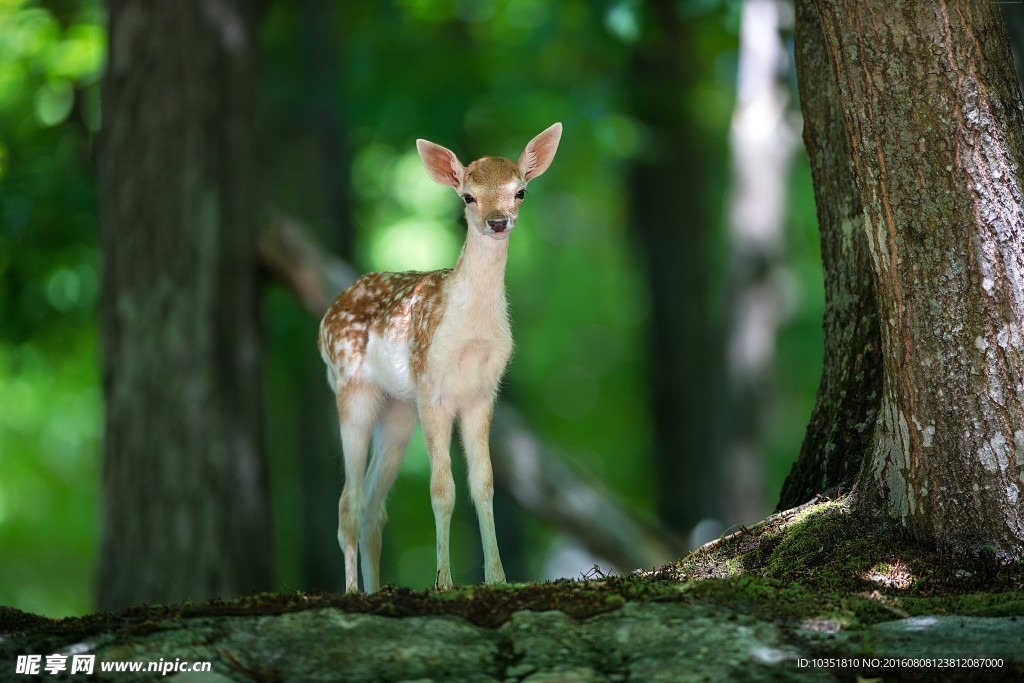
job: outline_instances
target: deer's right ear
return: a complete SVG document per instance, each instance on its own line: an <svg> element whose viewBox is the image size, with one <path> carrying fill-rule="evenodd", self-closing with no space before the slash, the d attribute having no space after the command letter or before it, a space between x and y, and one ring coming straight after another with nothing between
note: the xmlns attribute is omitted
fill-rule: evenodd
<svg viewBox="0 0 1024 683"><path fill-rule="evenodd" d="M444 147L423 139L418 139L416 143L418 152L430 177L439 184L449 186L458 191L462 186L465 169L454 153Z"/></svg>

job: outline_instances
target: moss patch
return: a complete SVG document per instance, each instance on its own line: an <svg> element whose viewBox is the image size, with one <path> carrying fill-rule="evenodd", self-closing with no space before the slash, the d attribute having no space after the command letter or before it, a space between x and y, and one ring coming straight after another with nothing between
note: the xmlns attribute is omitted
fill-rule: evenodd
<svg viewBox="0 0 1024 683"><path fill-rule="evenodd" d="M945 555L905 537L876 518L853 515L845 498L817 501L772 516L763 521L705 545L671 567L661 570L686 583L687 594L736 606L745 605L762 616L798 626L853 627L910 616L937 614L976 616L1024 616L1024 563L1001 561L989 554Z"/></svg>
<svg viewBox="0 0 1024 683"><path fill-rule="evenodd" d="M644 578L630 575L578 581L568 580L531 584L462 587L449 591L418 591L402 588L388 587L372 596L319 593L262 594L227 600L212 600L205 603L145 606L58 620L46 619L11 609L0 610L0 633L8 634L32 632L75 633L82 636L103 631L137 635L158 630L165 624L186 618L225 616L260 616L286 613L333 606L347 612L396 617L447 614L462 617L479 626L500 627L514 612L557 610L575 618L585 618L617 609L628 601L677 596L676 582L667 578Z"/></svg>
<svg viewBox="0 0 1024 683"><path fill-rule="evenodd" d="M1001 561L987 553L946 555L906 537L877 518L853 515L845 498L815 502L774 515L759 523L707 544L666 570L681 580L738 576L758 576L825 590L854 591L892 589L918 597L952 595L981 591L1024 591L1024 563Z"/></svg>

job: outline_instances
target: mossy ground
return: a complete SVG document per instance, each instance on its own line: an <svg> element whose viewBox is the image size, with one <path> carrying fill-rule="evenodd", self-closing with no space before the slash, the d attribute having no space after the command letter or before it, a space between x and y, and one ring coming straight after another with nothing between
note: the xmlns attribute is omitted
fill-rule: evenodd
<svg viewBox="0 0 1024 683"><path fill-rule="evenodd" d="M80 636L103 631L142 636L183 618L228 615L267 615L325 607L394 617L436 614L458 615L480 626L498 627L519 610L558 610L579 619L614 610L629 602L670 601L721 604L785 626L829 631L916 615L1024 616L1024 563L1004 562L987 555L946 556L902 537L876 520L855 517L843 499L818 501L779 514L706 545L679 561L654 572L606 576L597 571L585 580L490 586L469 586L445 592L388 588L372 596L317 593L266 594L194 604L143 606L112 613L99 613L79 618L54 620L0 607L0 633L73 633Z"/></svg>
<svg viewBox="0 0 1024 683"><path fill-rule="evenodd" d="M716 600L745 603L771 617L811 626L822 623L845 627L925 614L952 614L968 616L1024 616L1024 563L1002 561L987 553L948 555L913 541L876 518L851 514L845 498L818 501L781 513L701 547L667 570L696 594Z"/></svg>

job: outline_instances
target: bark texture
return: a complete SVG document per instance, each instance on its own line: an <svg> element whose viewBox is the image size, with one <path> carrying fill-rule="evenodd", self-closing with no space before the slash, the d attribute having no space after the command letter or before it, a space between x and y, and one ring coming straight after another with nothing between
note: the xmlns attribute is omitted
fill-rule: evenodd
<svg viewBox="0 0 1024 683"><path fill-rule="evenodd" d="M1024 115L1003 20L996 4L963 0L897 4L884 0L818 0L817 5L839 90L842 113L863 209L864 225L875 281L884 375L880 412L874 428L873 446L857 481L861 506L885 511L918 537L952 549L991 546L1006 554L1024 554L1024 508L1020 501L1024 445L1024 275Z"/></svg>
<svg viewBox="0 0 1024 683"><path fill-rule="evenodd" d="M783 486L778 506L779 510L794 507L827 490L852 485L872 445L875 420L881 400L882 377L881 344L867 236L864 230L863 209L855 178L851 150L844 125L838 86L814 0L796 1L795 52L804 129L803 135L812 173L819 227L825 291L823 371L815 405L798 459Z"/></svg>
<svg viewBox="0 0 1024 683"><path fill-rule="evenodd" d="M177 0L157 3L109 2L109 63L103 91L103 128L98 155L104 265L101 318L106 416L103 471L103 527L99 580L100 608L241 594L268 588L270 563L268 499L261 434L261 378L255 246L258 201L253 159L253 20L248 3Z"/></svg>

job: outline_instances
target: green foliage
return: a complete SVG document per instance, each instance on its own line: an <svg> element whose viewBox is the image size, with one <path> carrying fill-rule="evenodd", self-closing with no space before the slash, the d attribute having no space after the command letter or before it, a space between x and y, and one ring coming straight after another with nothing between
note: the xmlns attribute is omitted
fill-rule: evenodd
<svg viewBox="0 0 1024 683"><path fill-rule="evenodd" d="M0 564L0 604L13 604L45 614L81 613L91 609L91 567L97 552L97 522L94 511L98 484L98 449L101 418L94 335L90 334L70 346L47 355L36 345L0 346L0 438L4 450L0 458L0 547L4 548L4 562Z"/></svg>
<svg viewBox="0 0 1024 683"><path fill-rule="evenodd" d="M0 556L0 602L54 615L85 612L91 608L92 569L98 542L97 502L99 442L102 417L95 318L98 287L95 195L88 153L92 133L99 125L98 81L103 67L105 36L97 3L83 3L60 15L37 3L9 0L0 3Z"/></svg>

